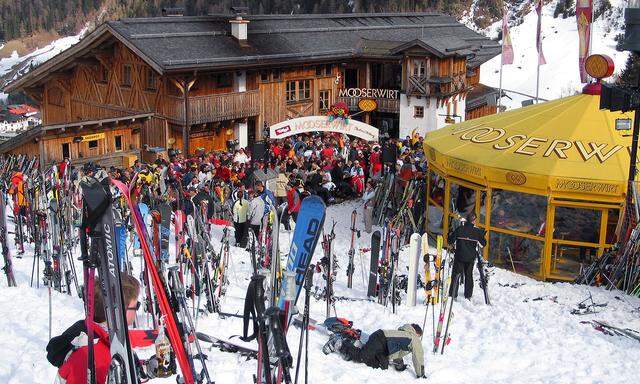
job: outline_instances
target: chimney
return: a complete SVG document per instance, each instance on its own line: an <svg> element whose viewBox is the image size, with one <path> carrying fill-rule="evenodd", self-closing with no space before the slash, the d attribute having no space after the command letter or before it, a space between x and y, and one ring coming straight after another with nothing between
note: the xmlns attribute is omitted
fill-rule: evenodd
<svg viewBox="0 0 640 384"><path fill-rule="evenodd" d="M235 17L234 19L230 20L232 36L236 38L239 42L246 42L247 38L247 25L249 22L249 20L244 20L242 16L248 14L248 7L231 7L231 10Z"/></svg>

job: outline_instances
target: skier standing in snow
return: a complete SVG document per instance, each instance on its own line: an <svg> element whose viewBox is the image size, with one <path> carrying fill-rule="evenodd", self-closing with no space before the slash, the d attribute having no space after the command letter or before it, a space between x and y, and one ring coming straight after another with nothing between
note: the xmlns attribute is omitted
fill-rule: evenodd
<svg viewBox="0 0 640 384"><path fill-rule="evenodd" d="M477 227L477 216L472 212L466 216L466 222L451 233L448 237L448 243L455 246L454 261L452 275L452 282L449 294L452 298L457 298L459 284L462 275L464 278L464 295L466 299L470 300L473 293L473 270L477 254L477 244L480 244L483 248L486 244L485 231Z"/></svg>
<svg viewBox="0 0 640 384"><path fill-rule="evenodd" d="M84 319L76 322L62 334L51 339L46 348L48 361L58 368L58 382L69 384L87 384L88 355L86 323ZM94 344L94 363L96 376L96 384L105 384L111 359L109 338L106 315L104 308L104 300L100 284L96 281L94 292L94 318L93 329L94 337L98 340ZM126 317L128 326L132 325L136 317L136 311L140 305L138 299L140 288L139 282L132 276L122 274L122 288L124 300L127 305ZM146 347L154 344L154 334L143 330L129 330L129 337L133 347ZM146 366L152 369L153 363Z"/></svg>
<svg viewBox="0 0 640 384"><path fill-rule="evenodd" d="M343 338L343 336L339 334L332 336L323 349L326 354L337 351L341 353L347 360L365 364L370 367L374 368L387 369L391 360L396 370L403 371L406 367L403 361L404 356L411 354L416 377L421 378L425 377L424 366L424 354L420 338L422 334L422 330L420 326L416 324L406 324L395 330L378 330L371 334L366 343L361 347L355 346L352 340Z"/></svg>

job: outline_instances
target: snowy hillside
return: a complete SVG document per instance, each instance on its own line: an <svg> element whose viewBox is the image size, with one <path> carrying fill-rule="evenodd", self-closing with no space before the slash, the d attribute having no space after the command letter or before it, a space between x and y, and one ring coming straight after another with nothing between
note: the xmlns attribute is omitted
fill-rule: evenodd
<svg viewBox="0 0 640 384"><path fill-rule="evenodd" d="M578 68L578 35L575 15L564 19L560 16L554 19L553 15L558 0L554 0L546 4L543 8L542 28L543 42L543 51L547 64L540 67L540 87L539 94L541 98L550 100L574 94L582 89ZM537 15L533 7L519 25L513 27L510 19L510 33L514 50L514 65L504 66L503 81L503 88L535 96L537 59L536 40ZM614 59L617 74L624 68L628 53L615 51L616 43L614 39L618 34L623 33L624 12L627 2L623 0L611 0L612 9L592 25L592 53L606 54ZM481 82L498 88L501 56L497 56L481 66ZM502 98L507 108L518 108L526 97L507 92L512 99ZM501 29L501 20L482 32L491 37L497 37Z"/></svg>
<svg viewBox="0 0 640 384"><path fill-rule="evenodd" d="M30 68L38 65L44 62L77 43L87 30L86 27L78 34L74 36L63 37L54 41L42 48L40 48L24 56L19 56L15 50L10 57L0 59L0 89L10 82L29 71ZM6 99L7 95L0 91L0 100Z"/></svg>
<svg viewBox="0 0 640 384"><path fill-rule="evenodd" d="M429 309L422 344L425 350L426 374L430 383L492 383L637 383L637 363L640 359L640 342L622 337L605 335L580 321L600 319L625 328L640 329L640 299L598 288L561 284L542 283L502 270L496 270L489 283L493 306L485 306L477 284L472 302L461 299L454 303L450 331L452 340L443 354L432 355L432 313ZM32 247L28 247L24 257L14 261L18 288L7 288L5 276L0 274L0 350L6 351L0 356L0 383L52 383L57 371L45 359L45 347L48 340L48 292L45 287L29 288L29 282L32 264ZM310 383L420 383L425 381L416 379L409 358L404 359L411 366L404 372L374 370L342 359L337 354L325 355L320 351L328 336L311 331L309 341ZM389 309L371 301L342 301L336 303L336 315L353 320L355 326L370 333L379 328L395 328L405 323L423 323L425 307L421 304L412 308L402 304L395 315ZM340 266L336 286L336 295L362 299L367 292L363 282L368 273L368 253L361 262L357 253L355 260L354 290L347 289L345 272L350 235L347 213L356 207L356 202L329 207L325 223L328 228L334 220L338 221L335 249ZM209 358L209 369L216 383L251 383L257 361L244 359L237 354L222 352L203 343ZM223 312L242 314L245 294L251 271L249 254L242 249L231 247L232 261L229 270L230 286L221 304ZM57 335L83 316L81 299L54 292L52 296L53 311L52 334ZM224 339L242 333L242 319L230 317L223 320L212 313L198 319L198 330ZM597 315L572 316L569 311L587 297L590 291L596 303L608 303ZM311 317L322 321L325 311L325 302L311 298ZM298 350L299 329L291 328L287 339L294 357ZM280 238L282 252L287 253L291 235L283 232ZM356 249L369 247L370 236L363 232ZM400 269L406 271L408 251L401 252ZM316 263L322 257L319 245L312 262ZM175 383L174 377L150 382ZM315 275L314 284L323 286L322 277ZM139 268L141 259L135 258L132 266ZM140 314L140 324L146 324L148 319ZM419 292L418 303L424 301L424 292ZM212 238L220 240L220 230ZM516 288L503 285L518 283ZM356 227L362 228L360 220Z"/></svg>

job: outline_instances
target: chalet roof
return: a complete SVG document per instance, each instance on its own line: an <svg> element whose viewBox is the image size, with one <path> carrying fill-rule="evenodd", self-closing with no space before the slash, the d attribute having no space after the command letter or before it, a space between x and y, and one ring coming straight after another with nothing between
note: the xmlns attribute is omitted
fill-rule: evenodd
<svg viewBox="0 0 640 384"><path fill-rule="evenodd" d="M256 15L246 16L248 32L247 41L241 44L230 34L231 15L221 15L182 17L133 18L106 22L71 48L39 66L6 87L7 91L31 85L52 70L57 70L67 65L74 55L80 56L88 50L96 46L110 34L131 49L159 73L199 69L210 70L285 64L338 60L360 57L393 57L398 55L397 47L417 40L430 47L442 57L456 54L469 56L468 66L472 69L500 53L500 46L458 22L451 16L435 13L380 13L374 14Z"/></svg>
<svg viewBox="0 0 640 384"><path fill-rule="evenodd" d="M498 94L500 93L499 89L485 85L485 84L480 83L476 85L475 84L472 90L468 94L466 100L465 108L468 110L474 109L484 105L488 104L488 101L494 94L497 99Z"/></svg>
<svg viewBox="0 0 640 384"><path fill-rule="evenodd" d="M33 127L26 130L4 142L0 143L0 154L3 154L23 144L42 136L43 132L44 132L41 125Z"/></svg>

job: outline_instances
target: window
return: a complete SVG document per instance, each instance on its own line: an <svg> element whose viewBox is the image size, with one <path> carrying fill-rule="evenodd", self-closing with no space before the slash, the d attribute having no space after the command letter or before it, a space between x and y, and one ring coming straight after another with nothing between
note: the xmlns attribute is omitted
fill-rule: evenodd
<svg viewBox="0 0 640 384"><path fill-rule="evenodd" d="M56 87L49 89L47 98L49 103L50 104L62 107L64 107L64 95L61 89Z"/></svg>
<svg viewBox="0 0 640 384"><path fill-rule="evenodd" d="M281 76L281 71L278 69L276 69L272 71L272 79L273 81L280 80Z"/></svg>
<svg viewBox="0 0 640 384"><path fill-rule="evenodd" d="M303 81L298 81L298 100L305 100L310 99L310 90L311 92L310 80L301 80Z"/></svg>
<svg viewBox="0 0 640 384"><path fill-rule="evenodd" d="M157 88L157 76L156 72L152 69L147 67L146 72L146 89L149 90L155 91Z"/></svg>
<svg viewBox="0 0 640 384"><path fill-rule="evenodd" d="M117 135L114 137L114 141L115 151L122 151L122 135Z"/></svg>
<svg viewBox="0 0 640 384"><path fill-rule="evenodd" d="M221 74L217 74L215 75L215 79L216 87L220 88L231 87L233 83L232 73L223 73Z"/></svg>
<svg viewBox="0 0 640 384"><path fill-rule="evenodd" d="M98 141L96 140L92 140L88 142L88 147L90 150L93 149L97 149L98 147Z"/></svg>
<svg viewBox="0 0 640 384"><path fill-rule="evenodd" d="M128 64L124 64L123 67L121 83L122 86L130 87L132 84L132 66Z"/></svg>
<svg viewBox="0 0 640 384"><path fill-rule="evenodd" d="M424 60L415 59L414 61L413 59L413 75L416 76L421 76L419 77L425 76L425 68L426 68Z"/></svg>
<svg viewBox="0 0 640 384"><path fill-rule="evenodd" d="M63 160L66 159L70 159L70 143L63 143L62 146L62 150Z"/></svg>
<svg viewBox="0 0 640 384"><path fill-rule="evenodd" d="M260 71L260 78L261 82L268 82L269 80L269 71L265 71Z"/></svg>
<svg viewBox="0 0 640 384"><path fill-rule="evenodd" d="M320 110L328 110L330 107L330 90L321 90L319 93L319 104Z"/></svg>
<svg viewBox="0 0 640 384"><path fill-rule="evenodd" d="M97 71L98 81L101 83L106 83L108 82L109 72L107 67L103 65L98 65Z"/></svg>
<svg viewBox="0 0 640 384"><path fill-rule="evenodd" d="M295 102L307 100L311 98L311 80L295 80L293 81L289 81L286 83L286 87L285 91L286 95L286 102Z"/></svg>
<svg viewBox="0 0 640 384"><path fill-rule="evenodd" d="M295 93L296 85L297 81L288 81L286 84L286 91L285 89L286 97L286 101L288 102L292 102L296 101Z"/></svg>
<svg viewBox="0 0 640 384"><path fill-rule="evenodd" d="M424 107L422 106L414 106L414 118L423 118L424 116Z"/></svg>
<svg viewBox="0 0 640 384"><path fill-rule="evenodd" d="M331 76L332 72L331 68L332 68L330 64L326 64L324 65L319 65L315 67L316 76L321 77L327 76Z"/></svg>

